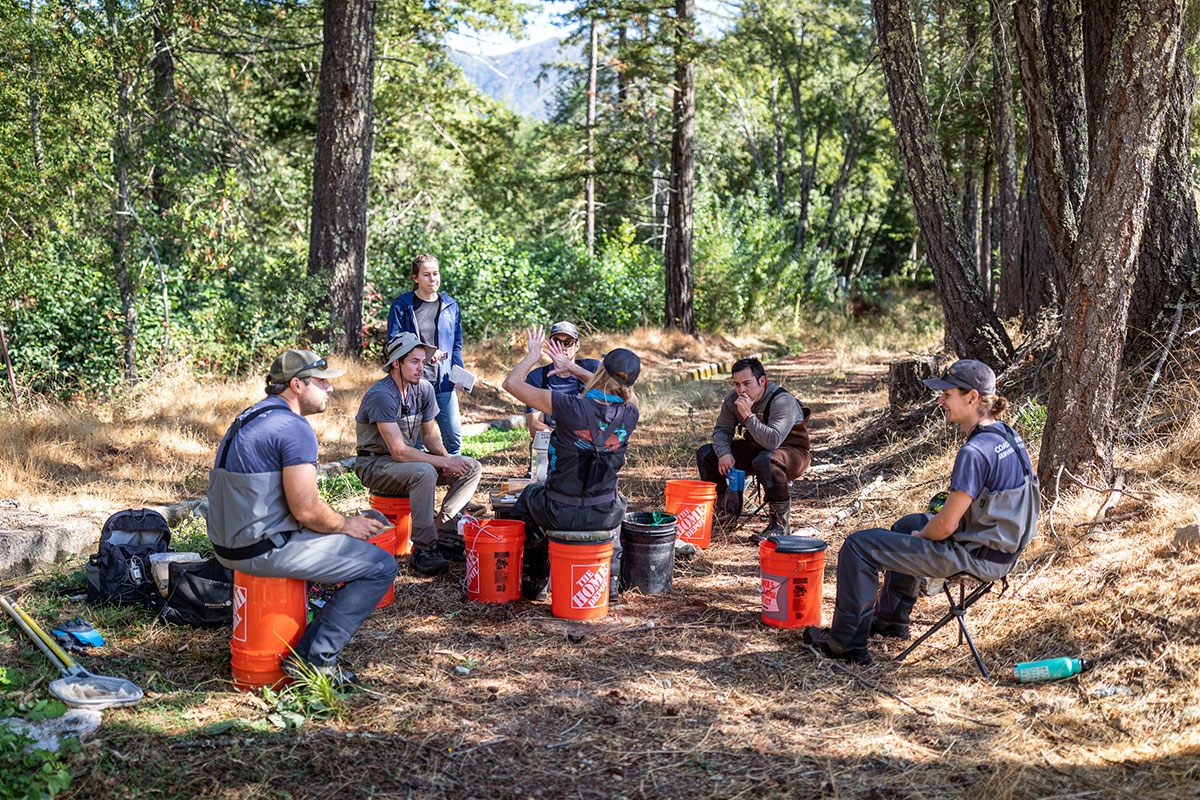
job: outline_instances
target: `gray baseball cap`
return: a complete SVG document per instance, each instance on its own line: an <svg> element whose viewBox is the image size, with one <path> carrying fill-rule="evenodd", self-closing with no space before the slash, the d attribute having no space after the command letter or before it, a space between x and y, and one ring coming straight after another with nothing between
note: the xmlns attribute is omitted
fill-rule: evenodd
<svg viewBox="0 0 1200 800"><path fill-rule="evenodd" d="M384 364L389 365L395 360L404 356L418 347L424 348L426 358L430 358L437 350L433 347L422 343L416 335L410 332L404 332L388 340L384 350Z"/></svg>
<svg viewBox="0 0 1200 800"><path fill-rule="evenodd" d="M564 320L556 323L551 327L548 336L551 337L561 334L569 336L578 343L579 339L579 333L577 327L573 323Z"/></svg>
<svg viewBox="0 0 1200 800"><path fill-rule="evenodd" d="M977 391L982 395L994 395L996 391L996 377L994 371L987 365L980 361L969 359L963 359L956 362L950 366L941 378L926 379L922 381L926 386L939 391L954 388Z"/></svg>

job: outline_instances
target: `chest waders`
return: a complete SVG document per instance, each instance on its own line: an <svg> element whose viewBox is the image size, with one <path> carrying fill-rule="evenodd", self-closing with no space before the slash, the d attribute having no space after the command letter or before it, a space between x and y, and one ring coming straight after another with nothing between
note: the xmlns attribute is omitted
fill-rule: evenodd
<svg viewBox="0 0 1200 800"><path fill-rule="evenodd" d="M302 529L288 507L282 481L282 471L255 473L236 473L225 469L229 450L241 429L252 420L269 411L288 410L278 406L268 406L240 416L231 427L216 467L210 471L209 504L207 515L207 530L215 552L224 561L239 561L254 558L286 543L294 533Z"/></svg>
<svg viewBox="0 0 1200 800"><path fill-rule="evenodd" d="M967 439L985 433L996 433L1006 441L1020 462L1024 474L1022 484L1016 488L1005 490L990 490L984 487L965 512L961 529L950 537L953 541L965 545L972 557L1002 567L1005 574L1035 534L1040 508L1040 486L1028 456L1019 445L1013 432L1006 424L998 422L988 426L975 428Z"/></svg>

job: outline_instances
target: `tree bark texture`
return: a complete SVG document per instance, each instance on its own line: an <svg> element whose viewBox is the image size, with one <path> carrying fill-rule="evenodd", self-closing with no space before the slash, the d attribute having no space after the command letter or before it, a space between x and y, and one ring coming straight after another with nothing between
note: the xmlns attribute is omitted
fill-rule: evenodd
<svg viewBox="0 0 1200 800"><path fill-rule="evenodd" d="M1046 491L1051 491L1060 464L1084 481L1110 478L1115 430L1113 415L1117 371L1121 360L1132 280L1145 225L1154 162L1157 157L1167 113L1167 96L1181 34L1184 0L1147 0L1123 5L1114 28L1111 60L1106 69L1106 88L1101 100L1083 199L1078 216L1078 235L1055 260L1068 263L1058 355L1038 470ZM1033 137L1039 182L1069 187L1067 176L1044 175L1039 169L1049 162L1036 152L1046 137ZM1017 29L1029 29L1028 2L1019 0ZM1030 84L1031 95L1051 88ZM1057 227L1043 201L1050 229ZM1064 94L1083 94L1083 84ZM1052 247L1059 246L1052 234Z"/></svg>
<svg viewBox="0 0 1200 800"><path fill-rule="evenodd" d="M151 61L151 68L153 73L152 104L156 117L155 134L157 140L155 164L152 171L152 196L159 214L164 215L169 211L175 200L169 184L168 175L177 156L173 142L175 127L175 63L171 40L172 28L165 19L155 23L153 27L154 54ZM168 14L168 10L159 13Z"/></svg>
<svg viewBox="0 0 1200 800"><path fill-rule="evenodd" d="M1161 147L1154 165L1146 227L1137 261L1137 275L1132 289L1127 327L1126 347L1140 350L1152 341L1148 334L1163 326L1176 302L1194 292L1200 261L1200 223L1197 219L1190 146L1191 118L1196 89L1195 75L1189 63L1186 47L1180 46L1173 66L1168 96L1168 107ZM1118 0L1091 0L1085 6L1083 19L1088 107L1088 129L1093 139L1099 122L1099 110L1106 88L1106 70L1110 60L1115 21L1120 11Z"/></svg>
<svg viewBox="0 0 1200 800"><path fill-rule="evenodd" d="M695 87L695 77L692 50L694 35L694 0L675 0L676 47L675 56L676 63L673 111L674 127L672 146L671 184L668 241L665 265L665 305L664 324L694 335L696 331L694 312L694 286L692 256L693 232Z"/></svg>
<svg viewBox="0 0 1200 800"><path fill-rule="evenodd" d="M362 305L367 227L367 190L373 143L373 47L376 0L326 0L321 64L308 273L326 275L328 283L329 316L323 326L318 322L317 335L332 344L334 351L358 355L362 348Z"/></svg>
<svg viewBox="0 0 1200 800"><path fill-rule="evenodd" d="M1046 310L1057 308L1059 300L1053 254L1051 253L1048 235L1036 189L1036 177L1032 168L1026 170L1026 188L1018 202L1020 228L1016 293L1024 330L1030 332L1036 330Z"/></svg>
<svg viewBox="0 0 1200 800"><path fill-rule="evenodd" d="M992 212L993 180L993 165L992 150L987 148L982 169L982 184L980 190L980 230L978 256L979 270L982 287L994 309L994 290L992 278L992 260L993 238L992 224L994 216Z"/></svg>
<svg viewBox="0 0 1200 800"><path fill-rule="evenodd" d="M1018 209L1019 186L1012 95L1011 33L1009 27L1010 12L1002 12L1001 0L990 0L993 59L993 134L996 159L997 201L997 228L993 234L999 245L1000 270L999 289L995 294L997 315L1001 318L1015 317L1021 310L1021 287L1018 256L1020 239Z"/></svg>
<svg viewBox="0 0 1200 800"><path fill-rule="evenodd" d="M954 194L947 178L925 92L923 76L914 39L911 7L908 0L876 0L874 8L883 69L902 162L946 320L946 341L959 357L980 359L1000 372L1012 356L1012 345L981 288L967 244L960 229Z"/></svg>

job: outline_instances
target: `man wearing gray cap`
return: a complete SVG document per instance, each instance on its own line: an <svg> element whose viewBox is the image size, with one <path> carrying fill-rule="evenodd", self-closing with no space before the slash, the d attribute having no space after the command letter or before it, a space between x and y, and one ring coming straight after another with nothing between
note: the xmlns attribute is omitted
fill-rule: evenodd
<svg viewBox="0 0 1200 800"><path fill-rule="evenodd" d="M806 627L803 640L829 657L864 664L871 662L866 645L871 634L907 640L911 615L921 577L944 578L964 572L985 581L998 580L1011 570L1036 530L1040 499L1038 482L1021 436L998 419L1007 407L1006 399L997 395L995 373L984 363L968 359L955 362L941 378L927 379L923 383L941 393L937 402L944 410L947 421L968 436L957 455L944 501L929 504L931 513L908 514L888 528L860 530L847 537L838 554L836 599L831 628ZM884 572L882 589L878 586L880 571Z"/></svg>
<svg viewBox="0 0 1200 800"><path fill-rule="evenodd" d="M320 498L317 487L317 437L304 417L325 411L333 379L345 374L343 370L329 369L325 359L308 350L287 350L274 361L267 378L266 398L239 414L219 446L208 493L207 530L219 562L246 575L299 579L328 584L343 583L308 625L292 654L284 658L282 668L291 677L314 672L327 676L336 686L358 682L355 675L338 664L339 654L394 581L397 566L392 555L366 540L384 528L383 523L364 516L340 514Z"/></svg>
<svg viewBox="0 0 1200 800"><path fill-rule="evenodd" d="M580 348L580 339L577 327L569 321L559 321L550 328L548 338L562 347L566 359L578 368L579 372L565 373L556 371L553 363L531 370L525 378L525 383L536 388L578 395L582 392L585 383L601 366L600 360L588 358L576 358ZM527 428L531 436L541 430L554 430L554 419L527 404L526 409Z"/></svg>
<svg viewBox="0 0 1200 800"><path fill-rule="evenodd" d="M415 572L429 576L446 572L449 558L462 560L463 549L456 530L458 517L480 483L482 468L476 459L448 454L435 424L439 409L433 385L422 377L426 360L434 349L423 344L414 333L405 332L390 339L385 347L385 376L366 391L356 417L357 455L353 469L367 489L390 495L408 496L411 504L413 549L409 564ZM440 513L435 521L435 494L437 485L449 486Z"/></svg>

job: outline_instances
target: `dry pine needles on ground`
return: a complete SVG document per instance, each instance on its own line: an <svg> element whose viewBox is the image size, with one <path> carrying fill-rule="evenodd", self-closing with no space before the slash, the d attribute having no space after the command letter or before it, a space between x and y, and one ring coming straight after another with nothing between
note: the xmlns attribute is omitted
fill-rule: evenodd
<svg viewBox="0 0 1200 800"><path fill-rule="evenodd" d="M1172 549L1173 529L1196 513L1176 490L1157 488L1152 470L1142 464L1108 517L1136 515L1091 526L1103 497L1084 489L1056 506L1057 541L1043 528L1000 596L991 596L972 609L969 622L996 682L983 681L949 627L903 664L890 660L903 645L873 640L874 663L865 669L828 662L800 643L799 633L761 626L757 552L743 542L749 528L715 531L713 547L676 567L674 592L665 598L631 595L595 624L553 619L546 603L475 604L464 601L456 572L432 582L401 576L395 604L371 617L346 654L370 690L351 697L340 721L311 721L297 732L259 731L227 721L264 719L266 702L229 689L227 633L145 626L134 612L122 612L109 621L113 643L103 658L105 671L135 678L151 691L140 709L111 713L98 741L77 757L74 796L321 797L395 796L476 798L639 797L1178 797L1194 792L1200 742L1200 553ZM832 608L836 549L847 534L920 508L948 476L957 440L939 427L880 444L872 430L880 416L879 367L856 368L833 380L834 359L812 352L771 367L819 411L814 418L815 474L796 485L795 522L822 523L830 547L824 586L825 614ZM683 384L648 399L622 486L635 509L661 508L663 480L692 474L691 452L707 438L724 382ZM1054 684L1018 685L1007 675L1013 662L1058 655L1087 655L1099 665L1081 677ZM487 458L487 483L514 473L525 457L512 451ZM35 655L15 641L0 644L4 662L36 670ZM935 599L917 605L917 628L941 615L945 603ZM46 615L60 605L43 591L30 597ZM855 450L854 436L871 437L872 449ZM825 470L823 453L839 466Z"/></svg>

